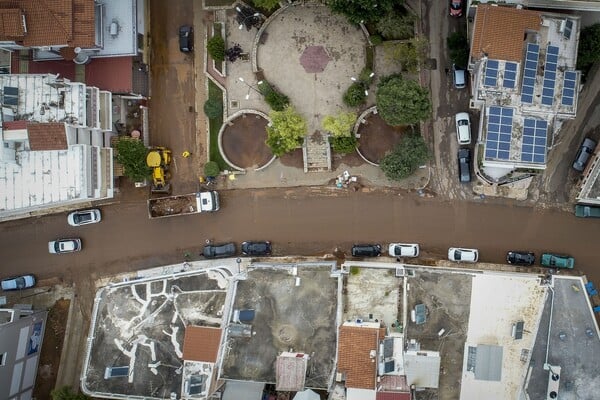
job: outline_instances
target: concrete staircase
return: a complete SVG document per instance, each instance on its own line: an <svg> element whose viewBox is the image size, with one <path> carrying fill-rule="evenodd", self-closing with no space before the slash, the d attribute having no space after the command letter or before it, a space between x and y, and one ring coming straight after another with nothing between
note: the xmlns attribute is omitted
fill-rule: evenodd
<svg viewBox="0 0 600 400"><path fill-rule="evenodd" d="M331 149L327 135L322 135L319 131L315 131L314 133L306 138L303 147L304 171L307 172L314 172L331 171Z"/></svg>

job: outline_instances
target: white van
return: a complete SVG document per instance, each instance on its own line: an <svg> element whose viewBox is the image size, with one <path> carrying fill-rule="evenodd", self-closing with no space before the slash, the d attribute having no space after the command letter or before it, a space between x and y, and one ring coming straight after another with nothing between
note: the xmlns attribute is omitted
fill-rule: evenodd
<svg viewBox="0 0 600 400"><path fill-rule="evenodd" d="M457 137L459 145L469 145L471 142L471 134L469 114L465 112L460 112L456 114L455 118Z"/></svg>

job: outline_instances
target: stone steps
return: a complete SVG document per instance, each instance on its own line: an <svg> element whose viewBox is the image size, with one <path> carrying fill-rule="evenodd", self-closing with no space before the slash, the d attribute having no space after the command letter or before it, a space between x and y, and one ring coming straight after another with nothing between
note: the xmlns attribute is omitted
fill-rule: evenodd
<svg viewBox="0 0 600 400"><path fill-rule="evenodd" d="M314 172L331 171L331 154L329 142L326 137L324 138L319 135L313 135L307 139L306 144L303 148L305 167L304 165L305 172Z"/></svg>

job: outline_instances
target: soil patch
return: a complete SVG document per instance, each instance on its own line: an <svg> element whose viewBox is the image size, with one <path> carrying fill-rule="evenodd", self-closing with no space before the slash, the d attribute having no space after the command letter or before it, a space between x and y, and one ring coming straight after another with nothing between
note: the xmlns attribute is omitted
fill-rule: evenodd
<svg viewBox="0 0 600 400"><path fill-rule="evenodd" d="M197 211L195 194L189 194L191 195L186 195L167 197L162 198L150 199L150 213L152 217L161 217L173 215L179 215L195 213Z"/></svg>
<svg viewBox="0 0 600 400"><path fill-rule="evenodd" d="M34 390L33 397L37 399L50 399L50 393L55 387L67 322L70 304L70 300L66 299L59 299L49 310L42 346L38 368L38 373Z"/></svg>
<svg viewBox="0 0 600 400"><path fill-rule="evenodd" d="M377 114L370 114L366 119L366 123L360 125L358 132L361 135L358 141L361 154L370 161L378 164L385 154L393 149L400 141L403 135L412 132L411 126L390 126Z"/></svg>
<svg viewBox="0 0 600 400"><path fill-rule="evenodd" d="M271 159L273 155L270 149L265 143L267 138L266 128L268 121L261 116L256 114L246 114L233 120L232 123L226 125L221 139L222 143L222 148L225 155L232 163L241 168L256 168L264 165Z"/></svg>
<svg viewBox="0 0 600 400"><path fill-rule="evenodd" d="M332 158L332 169L335 170L341 166L341 164L352 167L356 167L365 164L365 162L355 150L354 152L346 154L339 154L333 153Z"/></svg>
<svg viewBox="0 0 600 400"><path fill-rule="evenodd" d="M291 152L285 154L280 157L280 162L285 166L299 168L304 168L304 164L303 157L302 148L298 148Z"/></svg>

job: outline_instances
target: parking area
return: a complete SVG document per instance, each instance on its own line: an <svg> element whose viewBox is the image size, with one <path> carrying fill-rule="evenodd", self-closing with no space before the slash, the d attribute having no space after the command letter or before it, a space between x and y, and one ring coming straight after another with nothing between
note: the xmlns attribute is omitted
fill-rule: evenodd
<svg viewBox="0 0 600 400"><path fill-rule="evenodd" d="M256 311L252 324L252 334L248 337L229 336L226 344L227 350L223 360L221 376L226 379L243 380L271 383L276 381L274 364L279 353L291 351L308 354L310 358L306 375L305 387L327 388L332 374L336 352L336 314L338 302L338 279L330 276L332 264L313 265L259 266L249 270L247 279L238 282L233 308L240 310L248 309Z"/></svg>

